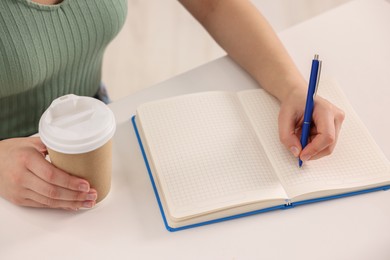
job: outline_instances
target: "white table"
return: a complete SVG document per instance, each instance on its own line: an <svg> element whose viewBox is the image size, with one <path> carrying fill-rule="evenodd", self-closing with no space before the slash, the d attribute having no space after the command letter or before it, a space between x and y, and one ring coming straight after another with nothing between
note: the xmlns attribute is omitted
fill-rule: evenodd
<svg viewBox="0 0 390 260"><path fill-rule="evenodd" d="M117 118L118 128L114 140L114 168L112 190L108 197L94 209L75 212L35 209L17 207L0 198L0 259L328 259L378 260L390 258L390 192L379 192L304 206L285 211L277 211L173 233L165 230L160 214L129 119L138 105L146 101L190 92L220 89L233 90L257 87L254 81L228 58L224 57L167 81L125 98L110 105ZM308 75L311 60L314 53L319 53L323 61L323 77L327 75L338 79L351 102L389 159L390 157L390 138L386 137L390 130L390 64L390 4L382 0L356 0L282 32L280 36L304 75Z"/></svg>

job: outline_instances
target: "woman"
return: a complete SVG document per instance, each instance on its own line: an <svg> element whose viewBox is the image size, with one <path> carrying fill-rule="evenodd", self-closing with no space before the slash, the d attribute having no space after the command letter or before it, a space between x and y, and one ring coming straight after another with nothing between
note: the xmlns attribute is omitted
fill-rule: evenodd
<svg viewBox="0 0 390 260"><path fill-rule="evenodd" d="M59 96L70 93L79 95L94 96L99 94L102 58L106 46L119 31L125 19L127 7L127 0L1 0L0 5L0 140L0 196L20 206L60 208L76 210L82 207L89 208L94 207L97 194L86 180L71 176L67 173L58 169L45 160L46 148L38 138L25 137L37 132L38 120L51 101ZM314 131L312 131L311 142L302 150L296 131L302 123L307 88L307 84L295 66L270 26L264 18L250 2L245 0L182 0L180 1L237 63L241 65L260 85L279 100L281 104L279 119L279 134L281 142L296 156L304 161L320 158L331 153L334 149L344 116L342 111L321 97L316 97L316 105L313 112Z"/></svg>

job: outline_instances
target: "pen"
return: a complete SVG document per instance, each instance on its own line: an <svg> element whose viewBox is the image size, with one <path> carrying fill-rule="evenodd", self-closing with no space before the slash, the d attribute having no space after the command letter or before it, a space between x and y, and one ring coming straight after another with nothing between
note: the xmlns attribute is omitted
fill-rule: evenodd
<svg viewBox="0 0 390 260"><path fill-rule="evenodd" d="M304 114L304 118L302 126L302 130L300 142L303 150L307 144L310 133L310 127L312 119L312 114L314 106L314 99L318 86L321 70L321 60L319 60L319 55L315 54L314 58L312 61L311 71L310 76L307 96ZM303 162L299 157L299 167L302 167Z"/></svg>

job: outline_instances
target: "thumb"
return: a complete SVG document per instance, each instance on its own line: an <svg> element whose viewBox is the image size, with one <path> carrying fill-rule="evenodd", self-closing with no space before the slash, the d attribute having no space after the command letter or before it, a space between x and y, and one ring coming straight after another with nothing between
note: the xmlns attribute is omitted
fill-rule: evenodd
<svg viewBox="0 0 390 260"><path fill-rule="evenodd" d="M294 116L284 113L280 112L278 122L279 120L279 136L280 140L285 147L296 157L299 157L299 155L302 149L300 141L296 133L296 120L293 120Z"/></svg>
<svg viewBox="0 0 390 260"><path fill-rule="evenodd" d="M43 143L39 137L30 137L31 142L35 148L37 150L44 155L48 154L47 153L47 149L45 145Z"/></svg>

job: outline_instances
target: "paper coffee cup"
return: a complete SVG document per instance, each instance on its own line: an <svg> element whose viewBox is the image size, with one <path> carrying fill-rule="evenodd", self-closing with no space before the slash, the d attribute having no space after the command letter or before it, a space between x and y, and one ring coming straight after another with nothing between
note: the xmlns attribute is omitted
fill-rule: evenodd
<svg viewBox="0 0 390 260"><path fill-rule="evenodd" d="M55 99L41 117L39 124L39 134L42 141L47 147L50 159L54 165L70 174L86 179L90 184L91 187L97 190L98 196L96 202L100 201L106 197L110 190L112 169L112 155L111 140L115 132L116 126L114 115L110 109L102 102L94 98L78 96L70 94Z"/></svg>

